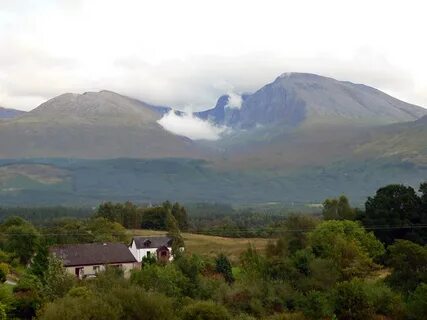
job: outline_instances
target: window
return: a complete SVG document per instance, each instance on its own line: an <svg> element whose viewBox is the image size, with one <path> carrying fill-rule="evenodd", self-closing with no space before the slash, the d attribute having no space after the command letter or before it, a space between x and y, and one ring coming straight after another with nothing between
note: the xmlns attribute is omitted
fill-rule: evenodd
<svg viewBox="0 0 427 320"><path fill-rule="evenodd" d="M148 259L149 258L151 257L151 253L149 250L146 255Z"/></svg>
<svg viewBox="0 0 427 320"><path fill-rule="evenodd" d="M100 271L100 266L93 266L93 270L96 274L97 273Z"/></svg>

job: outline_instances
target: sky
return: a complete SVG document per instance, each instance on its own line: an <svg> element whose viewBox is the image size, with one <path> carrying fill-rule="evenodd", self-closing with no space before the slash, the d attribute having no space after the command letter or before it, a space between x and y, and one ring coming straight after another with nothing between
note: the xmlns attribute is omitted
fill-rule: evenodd
<svg viewBox="0 0 427 320"><path fill-rule="evenodd" d="M239 94L256 90L285 72L309 72L373 86L406 101L427 107L427 25L425 1L339 0L308 1L262 0L252 1L224 0L163 0L159 1L129 0L112 1L106 0L0 0L0 106L29 110L57 95L67 92L80 93L105 89L134 97L153 104L165 105L188 111L202 110L213 106L220 94L229 93L238 100Z"/></svg>

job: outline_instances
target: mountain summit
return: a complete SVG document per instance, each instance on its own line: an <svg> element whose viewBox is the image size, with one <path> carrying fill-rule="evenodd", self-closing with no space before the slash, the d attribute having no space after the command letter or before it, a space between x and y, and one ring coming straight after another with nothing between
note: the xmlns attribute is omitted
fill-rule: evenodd
<svg viewBox="0 0 427 320"><path fill-rule="evenodd" d="M243 96L241 108L228 107L227 96L221 96L215 108L196 114L201 118L208 119L217 124L246 129L261 125L282 124L296 126L304 122L319 122L334 123L347 121L375 125L409 121L413 121L427 114L427 110L417 106L403 102L369 86L343 81L308 73L284 73L273 81L252 94Z"/></svg>
<svg viewBox="0 0 427 320"><path fill-rule="evenodd" d="M0 124L0 158L37 157L105 158L132 157L144 158L159 157L191 157L195 152L195 147L193 142L187 138L172 134L162 128L157 122L168 109L161 107L156 107L137 100L108 91L90 92L82 94L66 93L49 100L30 112L19 117Z"/></svg>

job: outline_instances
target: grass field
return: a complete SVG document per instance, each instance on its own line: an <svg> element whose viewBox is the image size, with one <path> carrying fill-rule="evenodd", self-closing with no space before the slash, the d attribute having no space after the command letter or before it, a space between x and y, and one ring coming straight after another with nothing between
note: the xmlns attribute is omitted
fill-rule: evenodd
<svg viewBox="0 0 427 320"><path fill-rule="evenodd" d="M186 249L188 252L211 257L215 256L220 253L225 253L232 261L237 261L241 253L248 248L250 244L258 250L263 252L269 240L261 238L230 238L188 233L183 233ZM133 235L152 236L165 235L165 231L141 230L132 230Z"/></svg>

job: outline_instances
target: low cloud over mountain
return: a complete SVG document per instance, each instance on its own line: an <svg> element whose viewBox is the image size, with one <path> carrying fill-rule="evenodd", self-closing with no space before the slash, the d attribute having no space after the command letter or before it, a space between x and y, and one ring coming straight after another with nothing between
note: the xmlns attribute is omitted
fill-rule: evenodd
<svg viewBox="0 0 427 320"><path fill-rule="evenodd" d="M156 121L166 130L177 135L185 136L193 140L218 140L222 132L226 131L226 127L216 125L207 120L200 119L192 114L182 113L177 113L172 110L165 114L160 120Z"/></svg>

